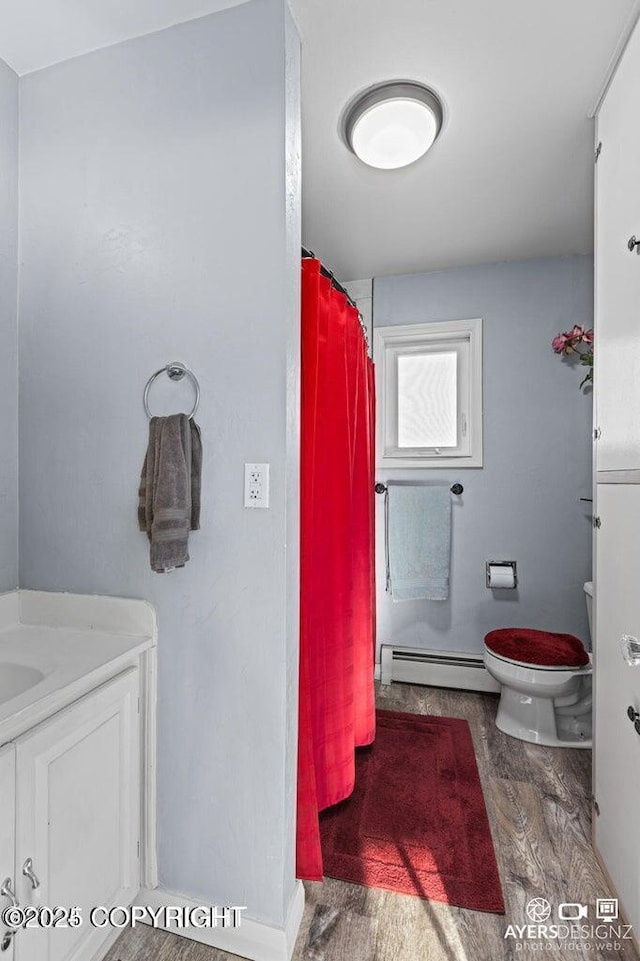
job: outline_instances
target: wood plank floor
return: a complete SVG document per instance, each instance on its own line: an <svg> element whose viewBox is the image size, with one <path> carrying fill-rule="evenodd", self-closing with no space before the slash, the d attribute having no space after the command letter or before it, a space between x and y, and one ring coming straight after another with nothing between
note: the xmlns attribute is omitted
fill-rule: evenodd
<svg viewBox="0 0 640 961"><path fill-rule="evenodd" d="M539 955L546 958L591 957L609 961L638 961L630 943L619 950L577 950L577 945L551 944L551 950L532 949L504 939L506 924L526 924L525 906L532 897L544 897L555 906L562 902L588 903L592 912L596 897L605 897L611 892L592 852L590 840L590 752L585 750L550 749L521 742L503 735L494 725L497 698L493 696L399 684L376 689L379 708L463 718L470 723L507 905L504 918L332 880L306 884L306 906L293 961L507 961ZM231 961L235 957L166 933L140 927L124 933L107 955L107 961Z"/></svg>

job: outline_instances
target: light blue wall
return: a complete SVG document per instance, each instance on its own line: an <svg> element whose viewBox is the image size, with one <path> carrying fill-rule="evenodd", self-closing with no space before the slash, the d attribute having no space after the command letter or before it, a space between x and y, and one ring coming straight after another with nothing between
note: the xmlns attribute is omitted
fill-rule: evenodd
<svg viewBox="0 0 640 961"><path fill-rule="evenodd" d="M18 567L18 469L17 434L18 428L17 395L17 319L16 310L17 286L18 177L18 76L0 59L0 453L0 593L17 587Z"/></svg>
<svg viewBox="0 0 640 961"><path fill-rule="evenodd" d="M296 763L298 581L299 153L299 42L283 0L257 1L87 55L25 77L20 83L22 272L20 277L21 587L145 597L156 605L159 622L158 840L160 885L206 904L246 904L248 915L277 925L283 922L294 888L293 822ZM189 565L166 576L150 573L146 538L136 528L137 485L148 434L141 394L149 374L175 358L194 369L202 388L199 421L204 443L202 530L192 535ZM243 463L271 463L271 507L263 512L243 509ZM160 414L192 402L188 386L158 382L150 401Z"/></svg>
<svg viewBox="0 0 640 961"><path fill-rule="evenodd" d="M484 469L415 471L384 471L378 478L452 483L459 480L465 488L462 498L453 497L453 532L450 600L443 602L392 602L384 590L382 504L378 498L377 525L378 642L447 650L480 651L484 635L491 629L513 625L571 632L587 640L588 628L582 583L591 577L591 540L590 507L577 499L591 496L591 396L577 389L583 373L561 361L550 349L551 338L576 323L592 326L592 259L576 257L500 264L376 279L374 287L374 326L409 324L482 317L484 324ZM519 590L489 592L485 586L485 559L512 559L518 562Z"/></svg>

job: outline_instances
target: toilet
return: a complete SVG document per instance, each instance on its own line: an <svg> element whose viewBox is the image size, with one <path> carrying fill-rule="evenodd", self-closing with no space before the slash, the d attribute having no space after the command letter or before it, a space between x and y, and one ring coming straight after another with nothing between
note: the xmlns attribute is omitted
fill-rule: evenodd
<svg viewBox="0 0 640 961"><path fill-rule="evenodd" d="M496 722L497 727L506 734L525 741L553 747L592 748L592 659L578 638L568 635L514 628L489 632L485 639L484 662L487 670L502 687ZM584 585L590 628L592 609L592 582Z"/></svg>

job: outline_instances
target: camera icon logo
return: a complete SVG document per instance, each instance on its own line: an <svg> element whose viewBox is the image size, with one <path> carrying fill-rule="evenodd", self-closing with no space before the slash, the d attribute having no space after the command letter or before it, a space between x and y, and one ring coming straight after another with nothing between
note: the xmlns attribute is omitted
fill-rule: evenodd
<svg viewBox="0 0 640 961"><path fill-rule="evenodd" d="M577 903L569 903L565 902L560 904L558 908L558 915L561 920L572 921L577 921L588 917L588 905Z"/></svg>

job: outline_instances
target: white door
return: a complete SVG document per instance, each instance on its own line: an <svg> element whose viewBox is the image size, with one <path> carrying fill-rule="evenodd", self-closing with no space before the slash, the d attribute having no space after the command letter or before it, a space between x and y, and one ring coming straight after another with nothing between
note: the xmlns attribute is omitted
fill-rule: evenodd
<svg viewBox="0 0 640 961"><path fill-rule="evenodd" d="M638 799L640 795L640 737L627 713L629 707L640 715L640 666L630 667L622 655L621 638L626 635L640 639L640 591L638 585L640 566L640 485L599 484L597 498L601 525L597 535L596 564L596 636L594 652L595 717L594 792L599 812L594 818L594 833L596 845L612 879L624 909L627 921L640 931L640 822L638 818Z"/></svg>
<svg viewBox="0 0 640 961"><path fill-rule="evenodd" d="M0 885L7 893L0 896L0 910L11 904L11 892L15 892L14 854L15 850L15 752L13 744L9 744L0 750ZM0 948L3 948L1 956L4 961L10 961L13 957L13 934L5 925L0 925Z"/></svg>
<svg viewBox="0 0 640 961"><path fill-rule="evenodd" d="M638 310L640 302L640 245L628 250L629 239L634 236L640 241L640 125L637 121L640 101L640 28L636 28L598 115L597 136L602 146L596 169L596 362L595 379L597 419L601 432L597 447L597 471L640 470L640 324Z"/></svg>
<svg viewBox="0 0 640 961"><path fill-rule="evenodd" d="M139 890L139 766L138 669L131 669L16 740L16 871L20 903L66 907L77 906L82 910L82 926L66 928L39 928L19 931L15 939L15 961L88 961L112 929L92 927L88 921L91 907L128 905ZM34 882L25 875L27 858L35 876Z"/></svg>

